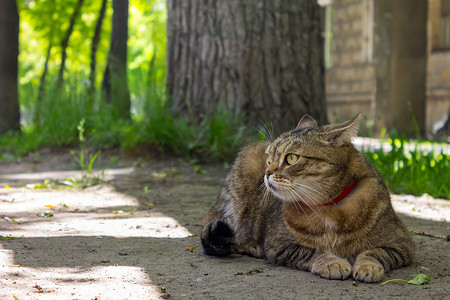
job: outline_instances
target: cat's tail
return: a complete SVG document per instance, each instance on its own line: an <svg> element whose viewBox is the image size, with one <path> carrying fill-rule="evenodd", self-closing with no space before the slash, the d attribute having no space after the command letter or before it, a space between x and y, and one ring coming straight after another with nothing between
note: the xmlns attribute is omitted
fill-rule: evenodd
<svg viewBox="0 0 450 300"><path fill-rule="evenodd" d="M224 256L232 253L234 246L234 233L230 225L225 220L221 219L213 219L208 222L204 225L202 229L201 238L203 250L206 255L217 256Z"/></svg>

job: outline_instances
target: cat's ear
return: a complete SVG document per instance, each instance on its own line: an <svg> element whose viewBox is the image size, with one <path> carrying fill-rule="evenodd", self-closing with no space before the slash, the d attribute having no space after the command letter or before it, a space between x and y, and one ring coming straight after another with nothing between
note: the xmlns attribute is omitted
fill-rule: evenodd
<svg viewBox="0 0 450 300"><path fill-rule="evenodd" d="M336 147L351 143L352 139L357 136L359 129L361 112L359 114L355 116L351 119L339 124L330 125L325 132L325 140L331 145Z"/></svg>
<svg viewBox="0 0 450 300"><path fill-rule="evenodd" d="M316 121L310 116L308 115L304 115L297 125L297 127L293 130L298 130L306 128L317 127L318 127L318 125Z"/></svg>

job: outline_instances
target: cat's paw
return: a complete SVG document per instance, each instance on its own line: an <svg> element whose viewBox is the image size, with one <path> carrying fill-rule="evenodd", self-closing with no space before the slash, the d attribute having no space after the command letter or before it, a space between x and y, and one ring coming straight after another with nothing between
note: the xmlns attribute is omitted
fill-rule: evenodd
<svg viewBox="0 0 450 300"><path fill-rule="evenodd" d="M322 277L328 279L338 279L342 280L346 279L350 276L351 272L351 267L350 263L346 260L338 257L333 257L335 258L330 258L325 261L314 263L311 269L311 272L317 274Z"/></svg>
<svg viewBox="0 0 450 300"><path fill-rule="evenodd" d="M381 263L374 259L363 259L357 261L353 267L352 274L354 279L360 281L369 283L374 282L378 282L382 280L384 276L384 268Z"/></svg>

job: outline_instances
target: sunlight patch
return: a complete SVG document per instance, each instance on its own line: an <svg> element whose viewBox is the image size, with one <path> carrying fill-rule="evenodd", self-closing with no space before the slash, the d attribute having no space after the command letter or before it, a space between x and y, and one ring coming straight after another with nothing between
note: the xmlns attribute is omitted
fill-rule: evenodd
<svg viewBox="0 0 450 300"><path fill-rule="evenodd" d="M139 204L135 198L123 195L116 192L110 186L100 185L82 190L76 189L68 190L51 190L47 189L30 191L25 188L19 188L1 189L0 211L4 214L23 214L42 213L50 205L54 207L64 207L68 211L76 209L79 211L118 206L135 206Z"/></svg>
<svg viewBox="0 0 450 300"><path fill-rule="evenodd" d="M153 285L146 272L143 268L123 266L95 266L87 269L69 268L36 268L22 267L13 269L16 275L14 280L6 280L6 278L0 278L0 298L5 299L12 299L14 295L19 299L30 299L30 295L39 296L39 299L160 299L160 293L155 285Z"/></svg>
<svg viewBox="0 0 450 300"><path fill-rule="evenodd" d="M63 180L74 177L79 178L85 174L85 171L75 170L71 170L69 171L53 171L41 172L27 173L5 174L0 174L0 180L11 181L43 181L48 179L55 180ZM124 175L132 173L133 168L129 168L113 169L108 169L104 171L104 180L111 180L115 176L120 175ZM96 176L100 174L100 171L93 171L91 176Z"/></svg>
<svg viewBox="0 0 450 300"><path fill-rule="evenodd" d="M14 264L14 259L13 252L12 250L2 249L0 244L0 270L3 268L7 268ZM4 269L4 271L0 271L0 275L1 273L5 274Z"/></svg>
<svg viewBox="0 0 450 300"><path fill-rule="evenodd" d="M143 237L166 238L181 238L188 237L192 235L186 228L182 226L174 219L161 214L154 213L150 216L141 218L112 218L111 215L97 215L92 219L92 214L80 214L75 217L65 214L61 218L47 219L43 219L45 221L16 224L13 228L9 227L13 231L2 231L3 234L14 234L15 236L32 237L49 237L72 236L101 236L124 237Z"/></svg>
<svg viewBox="0 0 450 300"><path fill-rule="evenodd" d="M435 199L427 195L419 197L408 195L391 195L392 203L394 208L396 212L410 216L426 220L439 221L450 221L450 201L447 200Z"/></svg>

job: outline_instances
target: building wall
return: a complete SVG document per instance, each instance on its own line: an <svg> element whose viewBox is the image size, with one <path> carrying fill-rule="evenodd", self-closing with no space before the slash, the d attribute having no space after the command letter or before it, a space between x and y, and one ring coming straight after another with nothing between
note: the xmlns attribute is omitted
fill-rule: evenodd
<svg viewBox="0 0 450 300"><path fill-rule="evenodd" d="M438 52L432 52L428 60L427 83L427 101L426 124L427 132L431 132L433 124L442 118L446 113L450 112L450 51L440 51Z"/></svg>
<svg viewBox="0 0 450 300"><path fill-rule="evenodd" d="M326 93L328 108L328 116L330 121L342 121L347 119L359 112L363 112L363 121L361 125L361 134L378 136L378 132L373 132L375 105L376 82L372 55L373 43L373 6L376 0L333 0L332 5L332 18L333 36L331 44L331 67L326 70ZM435 51L430 47L429 53L427 77L426 131L431 132L432 125L443 117L450 109L450 49ZM430 9L429 22L429 40L431 46L431 40L436 37L431 33L436 16L431 12L436 11L435 6L441 0L429 0Z"/></svg>
<svg viewBox="0 0 450 300"><path fill-rule="evenodd" d="M361 131L365 134L371 134L370 130L374 112L375 81L374 68L371 62L371 58L367 54L367 27L367 2L359 0L334 0L333 5L332 21L333 25L332 54L332 61L331 68L327 69L326 76L326 91L328 107L329 120L333 122L336 121L342 121L360 112L363 112L363 121L361 124Z"/></svg>

